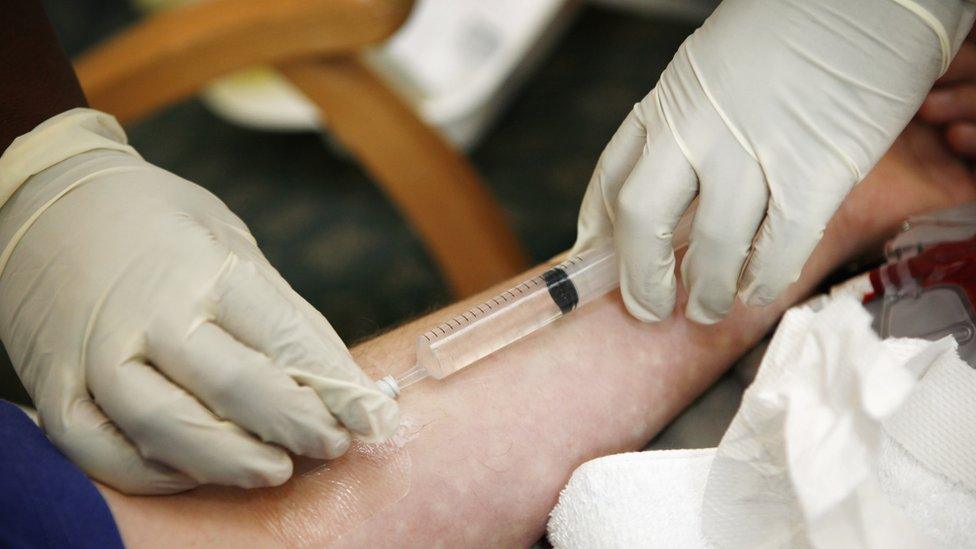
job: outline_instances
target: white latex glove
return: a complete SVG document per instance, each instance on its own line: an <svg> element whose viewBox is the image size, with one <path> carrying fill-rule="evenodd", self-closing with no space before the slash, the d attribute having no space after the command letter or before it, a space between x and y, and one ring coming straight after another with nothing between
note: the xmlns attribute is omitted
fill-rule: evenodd
<svg viewBox="0 0 976 549"><path fill-rule="evenodd" d="M581 207L577 251L613 237L620 265L622 297L631 313L646 322L666 318L674 308L676 286L671 235L678 220L697 194L699 201L688 252L682 263L683 283L690 294L685 316L697 322L714 323L730 311L737 292L748 305L766 305L796 279L827 223L851 188L868 173L915 113L934 81L945 70L973 23L974 5L962 0L725 0L698 30L685 41L651 93L635 106L602 154Z"/></svg>
<svg viewBox="0 0 976 549"><path fill-rule="evenodd" d="M38 408L41 425L56 445L93 477L128 493L168 493L207 483L254 487L282 484L293 473L289 452L317 458L336 458L348 449L351 435L374 439L390 436L398 424L398 405L380 392L358 366L326 320L289 287L263 256L245 225L207 190L143 161L125 142L125 134L112 117L90 109L76 109L54 117L15 141L0 160L0 200L19 188L0 210L0 334L19 376Z"/></svg>

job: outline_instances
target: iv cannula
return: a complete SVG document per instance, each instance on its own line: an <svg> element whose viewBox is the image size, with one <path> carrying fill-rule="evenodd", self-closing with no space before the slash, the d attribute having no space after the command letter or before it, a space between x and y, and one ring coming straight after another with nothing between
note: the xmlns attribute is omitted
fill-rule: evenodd
<svg viewBox="0 0 976 549"><path fill-rule="evenodd" d="M416 365L397 376L389 375L377 381L377 387L394 399L406 387L427 378L442 379L513 343L571 312L580 306L617 288L619 284L617 262L611 242L606 245L581 251L542 273L521 283L427 331L418 338ZM675 250L686 245L690 220L697 204L693 204L675 229L673 240Z"/></svg>

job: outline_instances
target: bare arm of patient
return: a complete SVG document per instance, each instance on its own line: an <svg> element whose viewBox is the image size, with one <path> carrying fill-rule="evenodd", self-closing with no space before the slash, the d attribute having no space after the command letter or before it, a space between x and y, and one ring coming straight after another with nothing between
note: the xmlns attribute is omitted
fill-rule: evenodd
<svg viewBox="0 0 976 549"><path fill-rule="evenodd" d="M870 176L848 198L798 282L779 301L764 309L739 308L725 321L708 327L691 324L679 316L659 324L642 324L629 317L616 294L604 298L443 382L429 381L407 389L401 397L404 428L396 444L352 450L346 458L327 464L306 464L306 470L280 488L246 491L208 487L172 497L142 498L124 496L102 486L129 547L199 543L235 545L321 545L338 541L351 546L398 545L526 545L539 537L560 490L576 466L597 456L640 448L770 328L786 307L802 298L831 268L890 235L907 215L976 198L969 170L946 152L934 131L917 125L909 129ZM375 378L411 365L417 333L481 298L472 298L358 346L353 353Z"/></svg>

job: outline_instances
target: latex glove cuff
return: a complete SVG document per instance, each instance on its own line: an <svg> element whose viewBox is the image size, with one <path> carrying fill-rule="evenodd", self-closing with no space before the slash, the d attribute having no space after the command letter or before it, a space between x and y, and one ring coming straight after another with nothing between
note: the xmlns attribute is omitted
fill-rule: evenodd
<svg viewBox="0 0 976 549"><path fill-rule="evenodd" d="M125 133L115 118L103 112L87 108L75 108L46 120L29 132L15 139L0 158L0 206L1 208L24 182L32 176L62 161L82 153L98 149L104 149L120 151L141 159L140 155L127 142Z"/></svg>

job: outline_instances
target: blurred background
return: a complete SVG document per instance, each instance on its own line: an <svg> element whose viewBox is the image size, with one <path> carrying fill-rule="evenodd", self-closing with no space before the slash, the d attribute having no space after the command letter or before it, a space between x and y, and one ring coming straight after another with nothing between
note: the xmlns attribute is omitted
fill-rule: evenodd
<svg viewBox="0 0 976 549"><path fill-rule="evenodd" d="M279 118L267 109L249 114L234 85L209 90L206 98L182 101L127 127L131 142L147 160L210 189L247 223L267 257L297 291L328 318L343 339L350 344L453 300L439 269L409 225L361 167L316 125L307 105L281 104ZM699 23L714 2L648 0L633 2L619 0L596 3L563 3L548 35L544 19L536 22L535 62L510 83L502 101L473 125L437 119L436 107L426 106L425 116L466 154L496 198L533 264L566 250L573 243L577 210L599 153L630 108L649 91L681 42ZM141 0L139 7L125 0L43 0L66 51L72 58L140 20L145 12L167 2ZM25 402L26 396L5 366L0 381L0 397ZM474 48L492 48L492 38L481 37ZM393 59L411 48L409 36L405 46L387 56Z"/></svg>

